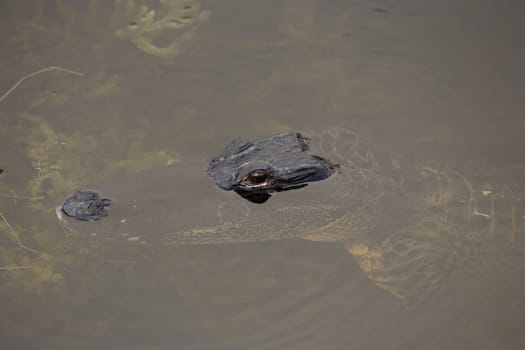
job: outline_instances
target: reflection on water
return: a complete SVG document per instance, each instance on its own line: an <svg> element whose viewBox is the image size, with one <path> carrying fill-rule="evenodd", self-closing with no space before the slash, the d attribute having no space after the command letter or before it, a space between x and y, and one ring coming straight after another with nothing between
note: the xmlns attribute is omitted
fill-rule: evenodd
<svg viewBox="0 0 525 350"><path fill-rule="evenodd" d="M2 309L0 342L7 348L194 349L248 349L447 348L524 348L525 338L519 326L524 323L524 245L523 205L524 135L525 46L519 2L343 1L249 1L143 0L87 1L82 4L45 0L29 3L7 1L1 15L5 30L0 33L4 61L0 90L0 213L0 272ZM182 162L191 154L215 154L231 139L240 135L251 139L285 130L323 130L329 124L357 130L375 151L455 168L486 192L470 227L479 227L486 231L459 232L441 242L455 252L445 261L440 254L417 263L418 254L406 248L407 236L391 235L389 248L415 263L406 274L394 269L368 278L382 267L383 245L346 244L335 242L325 243L290 240L248 244L154 247L82 239L58 225L53 209L68 192L96 181ZM407 276L404 286L410 288L413 276L429 275L443 270L436 290L411 307L380 286L391 276ZM420 226L418 240L409 239L410 247L436 247L425 233L435 234L435 226ZM430 211L426 219L435 225L459 219ZM482 221L495 205L506 214ZM429 196L425 205L441 199Z"/></svg>

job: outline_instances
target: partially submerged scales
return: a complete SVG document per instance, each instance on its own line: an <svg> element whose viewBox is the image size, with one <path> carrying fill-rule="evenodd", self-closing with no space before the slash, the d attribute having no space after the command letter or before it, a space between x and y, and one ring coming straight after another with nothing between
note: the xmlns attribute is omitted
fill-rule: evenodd
<svg viewBox="0 0 525 350"><path fill-rule="evenodd" d="M164 244L249 242L296 238L318 241L341 241L356 259L359 265L375 283L407 302L413 301L435 289L444 276L461 267L471 270L522 264L525 233L525 206L520 196L512 196L504 186L500 192L475 185L458 172L450 170L439 170L423 165L405 165L386 157L377 160L360 142L357 135L344 129L330 129L322 133L309 135L311 143L298 133L286 133L252 142L242 139L235 140L224 151L209 163L208 172L204 161L186 162L170 168L134 174L92 187L103 196L95 199L102 205L106 197L112 200L108 216L94 222L83 222L67 216L61 208L57 211L62 222L73 231L106 239L124 239L143 242L160 242ZM234 190L246 200L226 190ZM283 192L268 199L272 192Z"/></svg>

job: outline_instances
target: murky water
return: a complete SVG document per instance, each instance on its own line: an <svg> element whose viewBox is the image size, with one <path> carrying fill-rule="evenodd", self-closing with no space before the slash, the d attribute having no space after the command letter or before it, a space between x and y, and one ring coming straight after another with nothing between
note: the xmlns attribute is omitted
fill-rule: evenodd
<svg viewBox="0 0 525 350"><path fill-rule="evenodd" d="M525 343L521 325L525 323L525 228L520 199L525 198L525 67L525 31L520 1L326 1L304 0L274 1L85 1L80 4L60 1L4 1L0 42L3 62L0 72L0 278L0 344L7 349L348 349L405 348L522 349ZM430 259L433 264L412 265L401 284L407 291L420 291L422 282L434 280L432 293L408 293L408 299L400 296L382 277L400 278L405 272L393 269L374 277L382 252L378 247L296 239L236 244L153 246L82 238L59 225L54 208L72 190L100 182L119 185L119 178L144 169L150 171L190 160L192 156L213 157L230 139L241 136L252 139L286 130L324 130L331 125L357 131L373 151L453 167L488 191L504 190L514 200L507 208L517 229L504 230L509 219L497 217L489 238L472 233L455 232L464 239L443 242L455 252ZM404 237L392 236L392 246L403 250ZM148 177L135 176L139 187L148 184ZM491 201L478 214L490 213Z"/></svg>

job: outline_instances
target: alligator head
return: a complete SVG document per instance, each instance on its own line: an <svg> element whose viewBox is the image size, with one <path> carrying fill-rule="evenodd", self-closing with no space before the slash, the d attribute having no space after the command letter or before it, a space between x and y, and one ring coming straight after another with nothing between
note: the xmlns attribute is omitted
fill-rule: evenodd
<svg viewBox="0 0 525 350"><path fill-rule="evenodd" d="M356 138L353 134L330 128L326 133L310 133L312 153L329 157L329 161L311 154L308 145L308 139L297 133L290 132L252 142L238 140L231 143L222 154L205 164L201 155L189 156L187 161L169 167L116 176L81 191L76 191L58 207L56 213L61 223L68 229L85 236L97 236L106 239L122 239L171 244L201 244L267 241L279 239L298 238L328 241L340 241L354 230L363 230L375 216L363 216L375 202L375 177L367 177L368 182L362 179L368 173L360 161L361 157L354 157ZM288 191L262 205L258 204L277 191ZM349 230L343 223L351 220L353 227ZM308 185L308 188L291 191L291 189ZM348 154L355 162L351 164L346 160ZM250 201L238 197L233 191L242 195ZM361 191L361 185L367 185L367 190ZM339 231L333 227L343 227ZM330 161L337 161L339 166Z"/></svg>
<svg viewBox="0 0 525 350"><path fill-rule="evenodd" d="M215 181L218 186L225 190L233 190L244 198L256 203L263 203L271 196L270 192L277 192L304 187L310 182L318 181L328 178L334 171L339 166L319 156L309 154L308 139L297 132L287 132L270 137L264 138L251 142L243 138L236 139L229 144L223 152L212 159L208 167L208 173Z"/></svg>

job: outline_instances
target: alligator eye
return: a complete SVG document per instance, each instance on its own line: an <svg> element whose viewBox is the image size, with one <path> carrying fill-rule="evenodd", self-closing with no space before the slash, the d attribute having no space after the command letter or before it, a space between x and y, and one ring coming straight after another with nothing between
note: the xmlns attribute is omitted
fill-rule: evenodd
<svg viewBox="0 0 525 350"><path fill-rule="evenodd" d="M269 175L268 173L262 170L255 170L247 176L247 180L251 181L251 182L256 184L260 184L264 182L268 179Z"/></svg>

